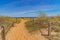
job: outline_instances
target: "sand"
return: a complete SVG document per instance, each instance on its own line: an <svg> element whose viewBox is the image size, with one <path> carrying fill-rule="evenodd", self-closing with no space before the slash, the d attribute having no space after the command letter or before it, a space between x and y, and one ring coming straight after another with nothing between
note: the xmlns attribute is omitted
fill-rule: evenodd
<svg viewBox="0 0 60 40"><path fill-rule="evenodd" d="M31 35L28 31L25 26L25 22L28 20L25 20L21 19L21 23L15 25L15 27L12 27L9 32L8 32L6 36L6 40L48 40L44 37L40 35L42 34L36 33Z"/></svg>

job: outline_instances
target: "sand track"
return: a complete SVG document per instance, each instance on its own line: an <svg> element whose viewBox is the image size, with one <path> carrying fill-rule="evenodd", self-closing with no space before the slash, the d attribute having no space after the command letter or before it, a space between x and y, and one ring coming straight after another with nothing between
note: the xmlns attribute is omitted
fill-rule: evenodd
<svg viewBox="0 0 60 40"><path fill-rule="evenodd" d="M25 22L28 20L25 20L21 19L21 23L17 24L16 23L16 27L12 27L11 29L6 36L6 40L48 40L46 39L42 36L40 35L41 36L36 36L39 34L35 34L31 35L32 34L28 33L28 31L25 27Z"/></svg>

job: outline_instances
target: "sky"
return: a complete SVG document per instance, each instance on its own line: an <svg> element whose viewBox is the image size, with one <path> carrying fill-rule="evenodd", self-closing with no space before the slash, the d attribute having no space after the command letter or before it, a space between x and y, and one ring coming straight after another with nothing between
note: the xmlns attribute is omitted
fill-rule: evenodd
<svg viewBox="0 0 60 40"><path fill-rule="evenodd" d="M0 16L4 16L17 17L37 17L40 13L44 13L49 16L53 16L60 15L60 0L0 0Z"/></svg>

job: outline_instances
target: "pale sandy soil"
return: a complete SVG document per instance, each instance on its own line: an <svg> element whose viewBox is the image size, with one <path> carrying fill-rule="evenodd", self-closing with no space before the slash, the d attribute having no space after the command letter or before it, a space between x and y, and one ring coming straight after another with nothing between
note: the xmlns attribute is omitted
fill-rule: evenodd
<svg viewBox="0 0 60 40"><path fill-rule="evenodd" d="M25 20L21 19L21 23L14 25L16 26L11 28L11 29L6 36L6 40L48 40L42 36L41 35L41 34L37 32L37 33L31 35L25 27L25 22L28 20Z"/></svg>

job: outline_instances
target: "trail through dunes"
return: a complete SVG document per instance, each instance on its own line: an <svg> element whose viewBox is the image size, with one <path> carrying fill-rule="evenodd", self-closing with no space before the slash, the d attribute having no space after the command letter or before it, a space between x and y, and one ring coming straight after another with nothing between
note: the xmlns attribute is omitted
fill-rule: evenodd
<svg viewBox="0 0 60 40"><path fill-rule="evenodd" d="M36 33L32 35L31 35L25 27L25 22L28 20L25 20L21 19L21 23L15 25L17 26L13 27L12 27L6 36L6 40L47 40L47 39L40 35L39 35Z"/></svg>

